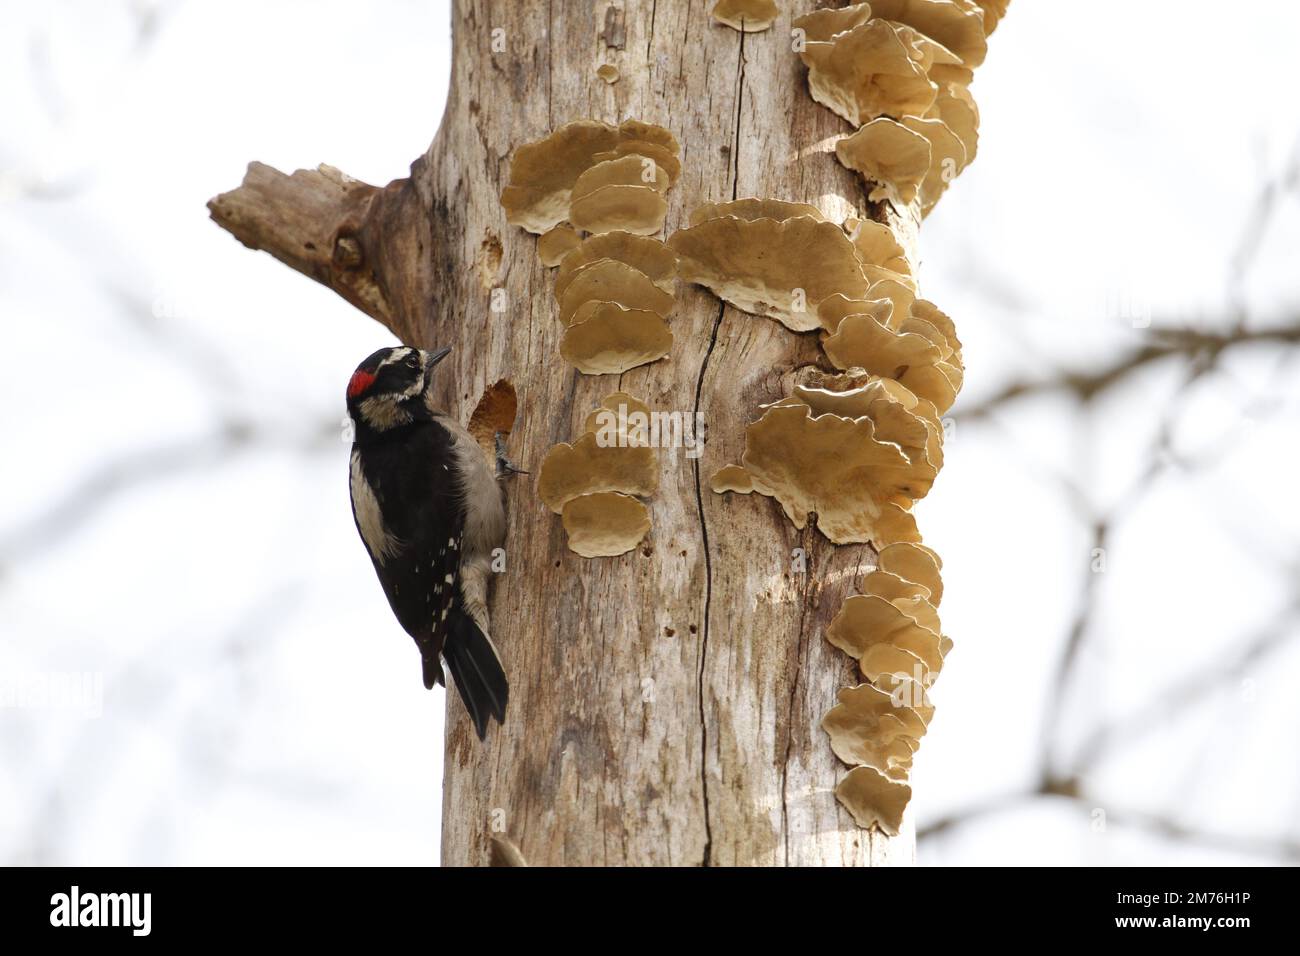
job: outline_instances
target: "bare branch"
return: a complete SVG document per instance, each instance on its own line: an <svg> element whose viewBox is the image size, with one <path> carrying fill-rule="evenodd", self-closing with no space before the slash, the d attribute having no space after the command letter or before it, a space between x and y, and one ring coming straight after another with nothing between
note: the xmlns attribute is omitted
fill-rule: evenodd
<svg viewBox="0 0 1300 956"><path fill-rule="evenodd" d="M981 402L960 407L953 415L960 422L985 416L1018 399L1062 390L1070 392L1087 402L1137 370L1171 357L1196 358L1215 357L1227 350L1245 344L1272 343L1290 346L1300 343L1300 317L1278 327L1217 334L1184 329L1151 330L1148 344L1093 371L1061 370L1048 378L1010 383Z"/></svg>
<svg viewBox="0 0 1300 956"><path fill-rule="evenodd" d="M102 463L45 509L0 538L0 571L11 562L29 558L39 549L51 547L76 532L119 496L149 483L210 468L256 447L270 445L281 447L295 443L247 423L230 422L215 434L180 441L160 447L130 452L117 459ZM298 438L296 445L306 450L327 447L328 438L339 435L334 425L321 426Z"/></svg>
<svg viewBox="0 0 1300 956"><path fill-rule="evenodd" d="M251 162L241 186L208 201L211 218L250 248L267 251L281 262L327 286L368 315L393 328L393 313L376 272L367 266L359 235L380 189L351 178L335 168L323 164L316 170L299 170L288 176L263 163Z"/></svg>
<svg viewBox="0 0 1300 956"><path fill-rule="evenodd" d="M1089 812L1098 807L1104 808L1106 825L1142 830L1166 839L1208 847L1224 851L1291 863L1300 862L1300 841L1283 838L1272 839L1205 829L1187 824L1164 815L1123 808L1118 809L1077 790L1077 785L1071 781L1045 781L1037 788L1001 794L940 818L918 830L918 841L928 840L994 813L1005 811L1016 804L1048 798L1069 800L1082 811Z"/></svg>
<svg viewBox="0 0 1300 956"><path fill-rule="evenodd" d="M1218 658L1153 696L1147 706L1132 714L1095 729L1081 746L1076 765L1078 772L1083 773L1098 765L1110 750L1129 743L1174 719L1180 714L1206 702L1207 689L1223 686L1226 681L1244 676L1261 658L1279 649L1296 634L1295 615L1300 609L1298 602L1287 608L1279 618L1237 649L1233 658L1226 661Z"/></svg>

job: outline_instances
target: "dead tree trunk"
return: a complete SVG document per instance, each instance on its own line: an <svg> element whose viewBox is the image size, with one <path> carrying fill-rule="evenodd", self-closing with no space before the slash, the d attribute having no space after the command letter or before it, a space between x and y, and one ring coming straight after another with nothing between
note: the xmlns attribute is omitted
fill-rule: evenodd
<svg viewBox="0 0 1300 956"><path fill-rule="evenodd" d="M441 859L447 864L486 864L493 835L507 835L530 864L876 865L911 861L915 847L910 824L896 839L858 828L832 794L842 770L818 724L841 688L858 682L852 661L823 640L824 629L871 560L867 546L834 547L812 529L796 531L772 499L711 493L707 476L743 451L743 431L758 405L785 395L794 369L820 361L816 339L734 310L696 286L679 290L670 357L619 376L582 376L561 361L550 274L537 260L534 237L507 225L499 201L513 149L574 118L620 121L631 116L668 127L682 144L683 177L672 192L666 233L685 225L688 210L700 202L764 195L814 203L835 220L866 212L861 182L830 156L831 138L852 128L808 97L799 57L791 49L788 12L766 33L745 35L715 23L699 0L624 0L561 4L457 0L451 89L440 131L407 178L376 189L326 167L289 176L253 163L242 186L212 201L212 216L239 239L329 286L410 344L453 346L445 398L466 419L487 385L508 378L519 393L520 415L510 442L511 456L535 474L511 484L507 571L496 583L491 620L513 686L508 720L479 745L459 701L449 694ZM560 522L537 498L535 473L547 448L576 434L585 413L619 387L662 409L704 413L710 442L700 460L665 454L660 491L650 502L654 529L640 548L618 558L584 560L566 549ZM607 62L622 76L609 86L594 71ZM505 312L490 311L496 289L505 290ZM419 124L438 104L425 103L411 121ZM807 574L796 571L795 548L806 556Z"/></svg>

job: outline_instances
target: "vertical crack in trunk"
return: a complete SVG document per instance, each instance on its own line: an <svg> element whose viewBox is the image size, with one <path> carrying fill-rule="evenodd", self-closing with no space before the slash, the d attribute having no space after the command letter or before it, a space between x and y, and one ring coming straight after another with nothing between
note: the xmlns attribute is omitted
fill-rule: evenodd
<svg viewBox="0 0 1300 956"><path fill-rule="evenodd" d="M735 124L731 159L733 179L732 200L738 199L739 160L741 121L745 76L744 41L746 34L740 31L737 83Z"/></svg>
<svg viewBox="0 0 1300 956"><path fill-rule="evenodd" d="M701 779L705 837L702 866L711 865L712 839L709 800L707 718L705 704L704 674L707 657L711 618L712 588L712 561L706 516L704 509L699 457L693 463L695 488L706 574L704 609L697 680L697 690L701 740ZM731 157L733 184L732 199L737 198L739 173L740 128L745 74L744 41L745 35L742 31L739 35L739 48L737 72L735 127ZM702 360L696 384L693 418L699 420L703 386L711 356L715 348L726 308L726 302L719 302L719 309L712 328L709 343Z"/></svg>
<svg viewBox="0 0 1300 956"><path fill-rule="evenodd" d="M702 866L710 866L712 838L709 805L709 791L707 761L708 747L707 716L705 710L705 696L704 677L711 617L712 583L712 564L707 522L704 509L700 465L700 457L693 459L694 482L706 571L704 608L697 678L697 694L701 739L701 777L705 838ZM716 344L726 305L721 301L697 379L692 419L698 423L703 385L711 356Z"/></svg>
<svg viewBox="0 0 1300 956"><path fill-rule="evenodd" d="M804 573L805 584L801 608L793 674L791 678L787 706L786 740L781 771L781 808L785 865L790 866L790 834L788 818L788 777L792 751L796 697L802 672L810 596L810 574ZM799 541L805 549L805 561L808 551L808 534L812 529L808 528Z"/></svg>

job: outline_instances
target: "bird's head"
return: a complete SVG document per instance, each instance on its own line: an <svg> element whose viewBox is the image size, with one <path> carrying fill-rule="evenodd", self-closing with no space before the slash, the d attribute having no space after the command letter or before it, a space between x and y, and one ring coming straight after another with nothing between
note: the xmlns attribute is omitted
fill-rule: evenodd
<svg viewBox="0 0 1300 956"><path fill-rule="evenodd" d="M434 367L450 352L449 348L427 351L404 346L384 348L375 352L361 363L350 378L346 392L348 409L357 427L381 432L429 417L430 411L426 394L432 382Z"/></svg>

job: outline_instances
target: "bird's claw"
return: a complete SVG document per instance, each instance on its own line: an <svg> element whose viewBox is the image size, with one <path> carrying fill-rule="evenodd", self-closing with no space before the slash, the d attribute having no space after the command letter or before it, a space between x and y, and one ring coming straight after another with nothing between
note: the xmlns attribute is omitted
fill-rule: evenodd
<svg viewBox="0 0 1300 956"><path fill-rule="evenodd" d="M530 474L510 461L506 455L504 438L502 432L496 432L495 437L496 467L498 479L516 474Z"/></svg>

